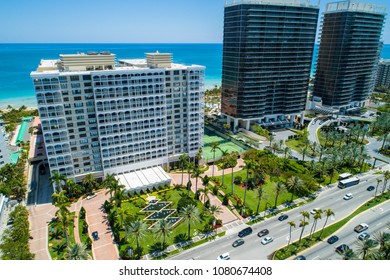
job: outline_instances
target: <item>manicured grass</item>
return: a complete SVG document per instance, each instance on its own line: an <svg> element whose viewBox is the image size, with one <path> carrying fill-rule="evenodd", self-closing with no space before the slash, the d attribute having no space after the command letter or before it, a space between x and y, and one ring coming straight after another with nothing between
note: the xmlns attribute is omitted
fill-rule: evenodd
<svg viewBox="0 0 390 280"><path fill-rule="evenodd" d="M291 139L286 141L285 143L289 148L294 150L300 153L302 153L302 151L305 147L305 143L304 145L303 142L302 138L297 138L299 139ZM307 149L308 152L306 156L307 158L307 156L312 154L312 150L310 146L308 146ZM301 160L302 158L303 157L298 158Z"/></svg>
<svg viewBox="0 0 390 280"><path fill-rule="evenodd" d="M389 195L390 194L386 193L377 197L372 199L357 209L352 214L345 218L340 221L326 227L323 232L321 239L319 238L321 233L322 228L321 228L313 234L312 238L310 240L308 237L302 238L301 242L293 242L288 248L287 246L280 249L274 254L274 259L279 260L283 260L288 258L294 255L296 255L300 252L315 245L318 241L327 239L331 235L343 226L354 217L367 210L389 199Z"/></svg>
<svg viewBox="0 0 390 280"><path fill-rule="evenodd" d="M178 201L188 193L184 188L171 188L171 189L150 193L149 196L156 196L156 198L164 201L173 202L168 208L171 209L177 209ZM143 220L143 219L152 213L148 212L145 213L140 212L146 205L146 195L144 196L139 196L133 199L131 199L122 203L122 208L128 209L130 213L137 215L139 219ZM188 238L188 223L182 221L177 225L175 226L172 233L166 237L165 242L166 247L175 243L189 239ZM157 251L162 249L161 244L162 240L156 238L155 234L150 230L148 230L144 238L140 240L143 255ZM209 223L211 216L209 213L204 213L199 220L191 224L191 237L195 236L206 229ZM119 231L120 237L118 244L120 252L125 252L129 246L132 246L135 251L136 247L136 240L127 240L124 228ZM202 213L203 205L200 201L197 201L197 207L200 213ZM157 221L150 221L144 220L149 227ZM171 217L178 217L180 213L174 212ZM193 192L189 194L193 197Z"/></svg>
<svg viewBox="0 0 390 280"><path fill-rule="evenodd" d="M263 195L259 209L259 212L265 210L266 203L268 202L267 208L273 207L275 202L276 193L275 192L275 187L276 183L270 180L268 175L266 181L264 185L262 185L263 191ZM234 178L237 178L239 175L242 179L242 183L238 185L234 184L234 194L239 197L243 202L244 197L246 178L246 170L241 170L234 173ZM258 200L256 192L256 188L252 190L247 190L246 206L253 210L255 214L257 208ZM226 169L224 179L224 187L221 188L225 194L232 194L232 176L230 172ZM279 194L278 201L277 205L287 202L291 199L291 193L285 190ZM222 176L216 176L216 177L222 184ZM233 205L236 205L236 202L231 196L230 199L233 203Z"/></svg>
<svg viewBox="0 0 390 280"><path fill-rule="evenodd" d="M53 260L60 260L64 259L64 254L67 249L65 236L63 227L61 222L57 221L58 220L54 220L49 223L48 247L50 255ZM68 236L69 240L69 244L75 244L74 233L74 219L75 213L71 212L69 216ZM54 233L50 234L52 228L54 228Z"/></svg>

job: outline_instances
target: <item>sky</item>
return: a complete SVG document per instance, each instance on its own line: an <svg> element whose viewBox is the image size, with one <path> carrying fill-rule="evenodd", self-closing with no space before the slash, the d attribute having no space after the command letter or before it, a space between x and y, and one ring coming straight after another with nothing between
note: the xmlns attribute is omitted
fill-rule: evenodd
<svg viewBox="0 0 390 280"><path fill-rule="evenodd" d="M223 13L225 0L5 0L1 2L0 17L0 43L223 43ZM384 42L390 44L390 23L386 22L383 37ZM375 3L387 6L388 13L390 10L390 0L365 0L364 2ZM320 15L324 12L327 3L336 1L322 0L320 4ZM318 0L310 0L315 4Z"/></svg>

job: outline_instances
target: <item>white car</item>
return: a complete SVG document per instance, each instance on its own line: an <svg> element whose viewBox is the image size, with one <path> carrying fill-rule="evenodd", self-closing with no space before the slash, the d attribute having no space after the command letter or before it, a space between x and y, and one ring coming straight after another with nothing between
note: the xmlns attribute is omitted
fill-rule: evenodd
<svg viewBox="0 0 390 280"><path fill-rule="evenodd" d="M272 236L268 236L264 238L261 242L264 246L265 245L273 241L273 237Z"/></svg>
<svg viewBox="0 0 390 280"><path fill-rule="evenodd" d="M344 195L343 199L345 200L349 200L353 198L353 197L352 193L347 193L349 194Z"/></svg>
<svg viewBox="0 0 390 280"><path fill-rule="evenodd" d="M226 253L224 253L219 256L218 256L217 260L229 260L230 259L230 255L227 251Z"/></svg>
<svg viewBox="0 0 390 280"><path fill-rule="evenodd" d="M316 214L317 211L321 209L319 208L315 208L311 210L310 213L311 214L313 215Z"/></svg>
<svg viewBox="0 0 390 280"><path fill-rule="evenodd" d="M89 200L97 196L97 194L93 193L95 194L91 194L87 196L87 200Z"/></svg>

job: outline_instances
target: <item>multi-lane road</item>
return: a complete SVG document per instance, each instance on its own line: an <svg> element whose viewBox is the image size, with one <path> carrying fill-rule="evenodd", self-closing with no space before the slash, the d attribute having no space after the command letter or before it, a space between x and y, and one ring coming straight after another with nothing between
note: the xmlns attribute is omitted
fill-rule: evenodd
<svg viewBox="0 0 390 280"><path fill-rule="evenodd" d="M387 226L387 222L390 222L390 201L387 202L365 212L353 219L345 226L334 234L341 238L333 244L328 244L325 240L314 247L302 253L308 258L306 259L311 259L315 260L320 259L340 259L342 258L339 254L335 252L335 248L342 244L347 244L350 248L356 252L357 247L356 244L358 239L357 238L360 233L354 232L354 227L362 223L368 224L369 228L363 232L370 233L372 239L374 234L380 231L384 231L388 232Z"/></svg>
<svg viewBox="0 0 390 280"><path fill-rule="evenodd" d="M301 211L306 211L310 212L313 208L330 209L336 214L328 220L328 225L338 221L352 213L357 208L366 201L373 197L375 191L367 191L367 187L371 185L376 186L376 179L383 175L363 175L359 184L345 189L340 189L335 187L322 191L317 198L313 201L300 207L295 208L287 212L289 218L283 221L279 221L277 216L252 226L253 232L251 235L244 237L245 243L239 247L233 248L232 243L238 238L237 233L248 225L243 225L234 228L227 231L225 236L209 242L193 249L184 252L171 258L177 260L193 259L206 260L214 260L223 253L228 252L232 260L265 260L276 250L288 244L289 230L289 226L286 222L293 221L297 224L296 228L292 230L292 241L298 240L301 230L298 226L300 219L302 219ZM256 234L263 229L268 229L274 241L266 245L261 245L261 239ZM304 235L309 234L313 220L311 217L310 223L305 229ZM344 200L343 196L348 193L352 193L354 197L350 200ZM325 216L318 223L317 229L320 229L325 221ZM381 188L377 191L380 192Z"/></svg>

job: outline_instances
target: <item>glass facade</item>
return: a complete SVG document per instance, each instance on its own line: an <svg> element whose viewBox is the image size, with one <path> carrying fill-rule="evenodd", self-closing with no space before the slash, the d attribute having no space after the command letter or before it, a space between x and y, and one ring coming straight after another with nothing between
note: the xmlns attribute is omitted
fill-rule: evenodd
<svg viewBox="0 0 390 280"><path fill-rule="evenodd" d="M381 47L380 41L385 15L382 13L378 13L350 10L337 10L324 13L320 46L313 92L314 95L322 98L323 105L338 107L347 106L356 102L367 100L372 91L374 85L376 69Z"/></svg>
<svg viewBox="0 0 390 280"><path fill-rule="evenodd" d="M305 108L306 99L316 32L319 8L315 6L289 6L265 4L238 4L225 7L224 24L223 66L222 79L222 113L235 118L246 119L258 119L268 115L291 115L301 113Z"/></svg>

